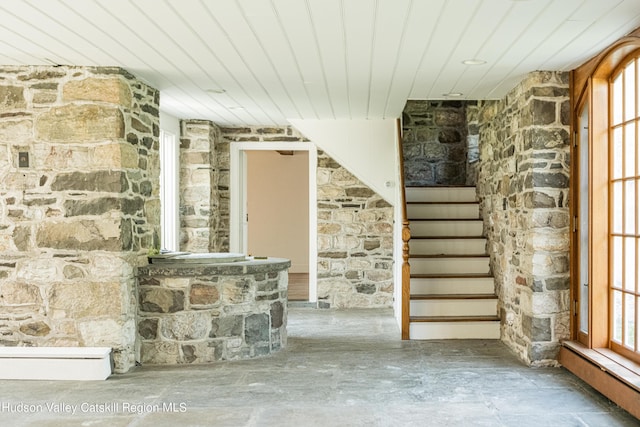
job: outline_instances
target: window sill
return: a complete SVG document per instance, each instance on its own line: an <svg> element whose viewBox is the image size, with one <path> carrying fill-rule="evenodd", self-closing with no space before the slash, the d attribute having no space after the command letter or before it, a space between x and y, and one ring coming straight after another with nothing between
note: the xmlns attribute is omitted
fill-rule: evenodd
<svg viewBox="0 0 640 427"><path fill-rule="evenodd" d="M572 341L565 341L561 349L559 361L567 369L634 416L640 419L640 365L629 360L607 349L590 349L580 343Z"/></svg>

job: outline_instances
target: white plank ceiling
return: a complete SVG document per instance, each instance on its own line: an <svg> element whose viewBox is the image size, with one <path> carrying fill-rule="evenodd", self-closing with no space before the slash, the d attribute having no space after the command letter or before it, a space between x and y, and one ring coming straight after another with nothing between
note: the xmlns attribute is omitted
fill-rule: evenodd
<svg viewBox="0 0 640 427"><path fill-rule="evenodd" d="M0 64L58 64L120 66L161 90L161 109L180 118L209 119L223 126L288 124L287 119L374 119L399 117L407 99L448 99L493 99L501 98L528 73L535 70L571 70L617 39L640 26L640 0L13 0L0 2ZM472 59L487 61L481 65L465 65L462 61Z"/></svg>

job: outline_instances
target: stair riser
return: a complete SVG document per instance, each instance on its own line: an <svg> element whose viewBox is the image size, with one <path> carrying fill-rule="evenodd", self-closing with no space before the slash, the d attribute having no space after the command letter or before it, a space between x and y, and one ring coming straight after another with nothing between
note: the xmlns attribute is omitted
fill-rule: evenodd
<svg viewBox="0 0 640 427"><path fill-rule="evenodd" d="M410 324L410 339L417 340L440 339L500 339L500 321L486 321L484 322L416 322Z"/></svg>
<svg viewBox="0 0 640 427"><path fill-rule="evenodd" d="M411 294L494 294L494 285L493 278L430 278L426 279L422 278L412 278L410 284Z"/></svg>
<svg viewBox="0 0 640 427"><path fill-rule="evenodd" d="M425 219L432 218L436 219L441 218L454 218L475 219L479 219L479 206L476 204L470 205L448 204L440 204L436 205L408 205L407 210L408 218L413 219Z"/></svg>
<svg viewBox="0 0 640 427"><path fill-rule="evenodd" d="M416 236L435 237L439 236L456 237L481 237L483 234L483 222L479 220L477 221L410 221L411 236Z"/></svg>
<svg viewBox="0 0 640 427"><path fill-rule="evenodd" d="M406 188L406 200L410 202L472 202L476 201L476 189L472 187L468 188L436 187L430 187L426 188Z"/></svg>
<svg viewBox="0 0 640 427"><path fill-rule="evenodd" d="M437 255L441 254L454 255L471 255L484 254L486 250L486 239L412 239L409 243L410 253L418 255Z"/></svg>
<svg viewBox="0 0 640 427"><path fill-rule="evenodd" d="M410 303L410 316L495 316L497 312L497 299L466 299L462 300L412 300Z"/></svg>
<svg viewBox="0 0 640 427"><path fill-rule="evenodd" d="M436 258L432 259L428 258L410 258L411 274L489 274L489 257L483 257L481 258Z"/></svg>

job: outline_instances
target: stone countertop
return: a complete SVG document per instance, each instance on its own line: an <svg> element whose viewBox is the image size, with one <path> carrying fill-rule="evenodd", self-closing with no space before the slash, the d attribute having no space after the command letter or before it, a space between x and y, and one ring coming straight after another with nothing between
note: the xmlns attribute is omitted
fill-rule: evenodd
<svg viewBox="0 0 640 427"><path fill-rule="evenodd" d="M249 258L245 261L240 261L224 263L201 264L189 263L173 263L151 264L137 268L137 276L183 276L206 275L236 275L273 272L288 269L291 265L290 259L269 257L264 259Z"/></svg>

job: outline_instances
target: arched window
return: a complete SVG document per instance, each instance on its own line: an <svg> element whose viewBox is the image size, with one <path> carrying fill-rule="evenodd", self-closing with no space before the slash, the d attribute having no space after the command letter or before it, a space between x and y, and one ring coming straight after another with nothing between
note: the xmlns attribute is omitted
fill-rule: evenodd
<svg viewBox="0 0 640 427"><path fill-rule="evenodd" d="M609 315L611 349L640 362L639 328L640 324L640 292L638 278L640 255L638 249L639 235L638 185L640 181L638 167L640 152L638 144L638 126L640 119L638 88L638 70L640 51L635 53L615 69L610 79L609 162L608 192L609 196L609 289L610 306Z"/></svg>
<svg viewBox="0 0 640 427"><path fill-rule="evenodd" d="M563 365L634 415L640 417L640 340L640 118L640 30L637 30L571 73L572 112L571 203L573 221L571 245L572 308L571 329L572 340L564 343L559 358Z"/></svg>

